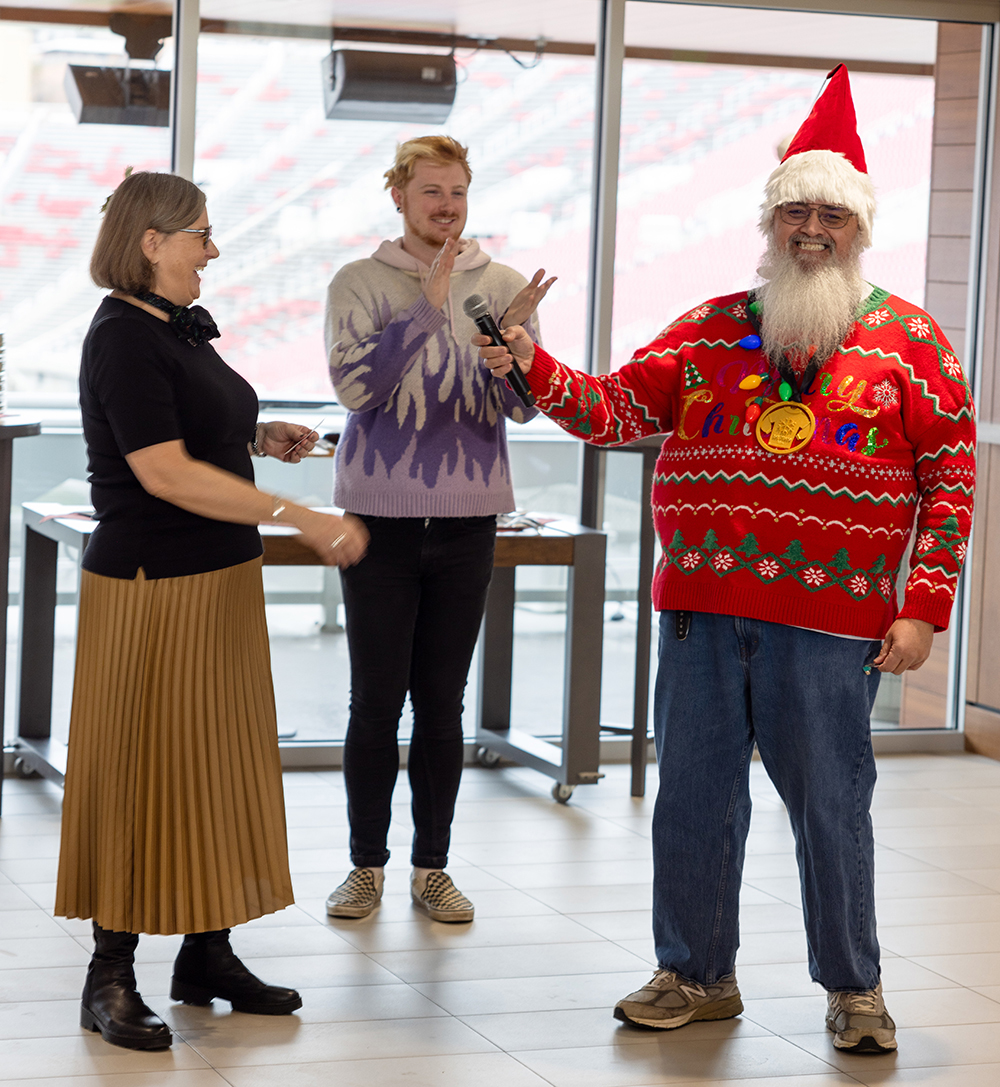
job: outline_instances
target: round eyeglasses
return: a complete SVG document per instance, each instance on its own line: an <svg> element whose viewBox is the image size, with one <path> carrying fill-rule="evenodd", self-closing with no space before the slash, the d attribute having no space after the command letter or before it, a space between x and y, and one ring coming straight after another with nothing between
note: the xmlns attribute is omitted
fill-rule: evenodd
<svg viewBox="0 0 1000 1087"><path fill-rule="evenodd" d="M212 234L212 225L205 228L180 228L177 232L197 234L201 235L203 240L203 245L207 250Z"/></svg>
<svg viewBox="0 0 1000 1087"><path fill-rule="evenodd" d="M782 221L788 225L803 225L808 222L814 211L821 225L826 228L837 229L844 227L857 214L839 206L799 203L790 203L778 206L777 211Z"/></svg>

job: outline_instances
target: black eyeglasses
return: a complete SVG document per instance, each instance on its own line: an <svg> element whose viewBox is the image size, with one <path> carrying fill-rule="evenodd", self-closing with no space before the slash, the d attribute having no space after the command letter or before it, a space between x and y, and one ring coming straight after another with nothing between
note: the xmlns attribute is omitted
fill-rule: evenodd
<svg viewBox="0 0 1000 1087"><path fill-rule="evenodd" d="M844 227L856 214L838 206L797 203L788 203L778 207L778 214L782 221L789 225L804 225L811 217L814 210L821 225L826 228L835 229Z"/></svg>
<svg viewBox="0 0 1000 1087"><path fill-rule="evenodd" d="M187 233L198 234L202 236L204 248L208 247L212 234L212 225L205 228L181 228L176 232L183 232Z"/></svg>

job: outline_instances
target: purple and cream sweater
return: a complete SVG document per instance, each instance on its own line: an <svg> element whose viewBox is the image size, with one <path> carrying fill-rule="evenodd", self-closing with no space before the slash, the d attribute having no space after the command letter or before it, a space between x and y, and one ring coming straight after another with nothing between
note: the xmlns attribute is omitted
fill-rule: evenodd
<svg viewBox="0 0 1000 1087"><path fill-rule="evenodd" d="M537 410L525 408L503 380L494 380L480 362L470 342L477 329L461 308L470 294L482 295L497 321L527 281L515 270L491 261L471 239L462 244L443 311L430 306L421 290L429 268L405 252L399 239L384 242L372 257L348 264L337 273L329 287L324 333L331 376L339 402L351 412L337 449L334 504L350 512L383 517L466 517L505 513L515 508L505 429L505 416L522 423L535 415Z"/></svg>

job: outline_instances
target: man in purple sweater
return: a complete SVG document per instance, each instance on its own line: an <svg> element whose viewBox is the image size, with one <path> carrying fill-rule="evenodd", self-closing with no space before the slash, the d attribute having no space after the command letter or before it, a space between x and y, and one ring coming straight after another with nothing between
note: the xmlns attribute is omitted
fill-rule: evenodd
<svg viewBox="0 0 1000 1087"><path fill-rule="evenodd" d="M325 333L331 376L339 401L351 412L337 451L334 502L363 520L371 535L367 558L342 576L351 662L351 704L344 759L354 869L327 900L328 915L353 918L368 916L381 899L393 789L399 766L397 728L406 695L410 695L414 721L408 761L414 828L411 887L413 902L437 921L471 922L475 908L446 875L451 823L463 764L463 695L492 571L496 516L515 507L504 425L533 417L503 381L490 379L469 343L476 328L461 307L466 298L478 293L501 325L531 324L536 306L551 285L539 270L529 284L518 272L491 261L474 240L463 239L471 174L465 148L447 136L428 136L402 143L385 181L403 221L403 237L383 242L372 257L342 267L329 286Z"/></svg>

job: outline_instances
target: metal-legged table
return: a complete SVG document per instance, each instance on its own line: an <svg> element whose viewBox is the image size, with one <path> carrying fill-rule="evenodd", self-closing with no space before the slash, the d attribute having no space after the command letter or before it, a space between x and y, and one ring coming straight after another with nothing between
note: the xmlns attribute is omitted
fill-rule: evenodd
<svg viewBox="0 0 1000 1087"><path fill-rule="evenodd" d="M601 452L630 452L642 454L641 501L637 595L637 623L634 678L633 721L631 727L602 724L602 732L631 736L631 796L644 797L649 738L648 725L652 604L651 593L656 542L651 503L652 486L655 467L663 441L662 436L656 436Z"/></svg>
<svg viewBox="0 0 1000 1087"><path fill-rule="evenodd" d="M555 796L564 803L577 785L599 780L599 718L603 624L605 534L568 522L558 522L539 531L498 536L494 571L481 638L481 694L476 738L483 751L496 755L480 760L488 763L506 757L537 769L556 779ZM54 633L58 544L63 542L83 552L95 522L67 516L72 508L54 504L28 503L23 506L25 535L22 580L17 752L25 767L61 784L65 775L66 745L51 739ZM510 728L514 579L516 565L563 565L570 567L562 747ZM265 565L316 565L316 556L289 528L262 526Z"/></svg>
<svg viewBox="0 0 1000 1087"><path fill-rule="evenodd" d="M3 650L0 654L0 738L4 735L5 711L3 694L6 681L6 649L10 540L10 518L12 481L13 439L40 434L41 425L38 421L27 419L18 413L9 413L0 417L0 560L2 564L2 576L0 580L0 646ZM0 801L2 801L2 770L0 770Z"/></svg>
<svg viewBox="0 0 1000 1087"><path fill-rule="evenodd" d="M476 733L479 761L489 766L504 758L529 766L555 779L552 796L565 804L578 784L594 784L599 780L600 712L606 534L574 523L561 521L526 533L498 534L494 568L480 640L480 701ZM560 744L554 744L511 726L511 703L515 572L518 565L562 565L568 567L566 646L563 679L563 718Z"/></svg>

